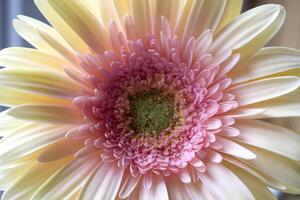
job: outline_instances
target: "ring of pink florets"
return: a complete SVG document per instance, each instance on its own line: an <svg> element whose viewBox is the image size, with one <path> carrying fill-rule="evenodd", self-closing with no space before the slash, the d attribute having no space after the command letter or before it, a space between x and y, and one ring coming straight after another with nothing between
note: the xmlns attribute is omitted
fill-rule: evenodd
<svg viewBox="0 0 300 200"><path fill-rule="evenodd" d="M74 102L81 107L86 118L90 123L84 126L92 133L86 144L102 149L102 159L107 162L118 161L119 166L130 169L132 175L145 174L150 171L167 175L178 172L189 165L194 167L201 171L205 171L205 166L202 160L205 155L205 149L216 142L216 134L221 130L222 126L229 126L233 124L233 120L222 121L222 117L215 117L238 106L232 94L225 92L227 87L231 84L231 80L223 75L219 76L219 65L208 63L201 58L195 59L191 56L192 52L186 52L182 53L180 43L177 37L173 36L168 42L168 51L166 52L161 41L150 35L144 40L129 41L123 44L119 53L112 51L106 52L102 57L81 56L82 65L90 74L89 79L94 87L95 95L88 97L77 97ZM130 97L140 92L154 91L160 91L162 95L171 95L175 97L173 124L158 134L143 134L132 128L133 119L128 114L130 110ZM187 47L196 41L192 37L187 44ZM108 67L100 67L96 65L105 62ZM98 70L90 70L93 66Z"/></svg>

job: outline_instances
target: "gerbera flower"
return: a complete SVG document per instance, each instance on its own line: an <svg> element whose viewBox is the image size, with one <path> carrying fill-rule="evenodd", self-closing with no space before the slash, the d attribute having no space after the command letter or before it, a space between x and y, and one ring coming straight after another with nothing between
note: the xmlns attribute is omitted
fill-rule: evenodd
<svg viewBox="0 0 300 200"><path fill-rule="evenodd" d="M0 70L0 104L11 107L1 114L1 135L5 137L0 142L0 187L5 191L3 200L60 200L64 199L97 200L129 199L134 200L188 200L211 199L224 200L275 199L268 187L294 194L300 194L300 137L292 131L263 121L264 118L300 116L299 103L299 79L300 52L294 49L279 47L262 48L280 28L285 18L285 9L279 5L266 5L252 9L240 15L242 0L106 0L36 0L35 3L53 27L25 16L19 16L14 22L15 31L36 48L7 48L0 51L0 64L6 68Z"/></svg>

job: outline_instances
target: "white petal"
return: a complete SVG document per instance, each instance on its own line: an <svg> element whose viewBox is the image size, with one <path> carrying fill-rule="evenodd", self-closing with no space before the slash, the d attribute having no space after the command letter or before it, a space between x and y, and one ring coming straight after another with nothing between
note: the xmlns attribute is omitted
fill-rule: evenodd
<svg viewBox="0 0 300 200"><path fill-rule="evenodd" d="M294 49L282 47L267 47L260 50L257 54L247 61L235 67L230 76L233 80L233 84L244 82L255 79L274 74L298 68L300 68L300 51Z"/></svg>
<svg viewBox="0 0 300 200"><path fill-rule="evenodd" d="M236 109L235 109L231 111L226 113L226 116L241 119L239 118L244 119L254 118L258 116L262 113L265 112L265 109L260 108L254 109L256 108L238 108Z"/></svg>
<svg viewBox="0 0 300 200"><path fill-rule="evenodd" d="M94 156L86 157L81 159L77 159L73 161L64 167L42 185L37 191L32 198L32 200L49 199L63 199L67 198L77 191L80 187L84 185L85 181L89 175L100 162L100 157L97 155L92 155Z"/></svg>
<svg viewBox="0 0 300 200"><path fill-rule="evenodd" d="M221 143L223 146L223 148L218 150L219 151L227 154L232 155L239 158L246 159L254 159L256 158L255 154L242 146L236 143L231 140L225 138L219 137L217 137L217 141Z"/></svg>
<svg viewBox="0 0 300 200"><path fill-rule="evenodd" d="M212 192L217 198L218 199L222 200L245 199L249 200L251 199L255 200L254 199L253 195L251 193L248 189L238 177L232 172L221 164L219 164L207 163L207 169L206 173L201 174L199 173L198 175L201 180L211 193Z"/></svg>
<svg viewBox="0 0 300 200"><path fill-rule="evenodd" d="M133 192L140 180L141 176L135 177L131 176L131 174L129 174L119 193L119 197L123 199L124 199L130 196L131 193Z"/></svg>
<svg viewBox="0 0 300 200"><path fill-rule="evenodd" d="M150 190L144 187L141 187L139 199L142 200L151 200L155 199L164 200L169 200L168 193L164 178L160 175L153 175L153 178Z"/></svg>
<svg viewBox="0 0 300 200"><path fill-rule="evenodd" d="M269 78L256 81L236 86L233 87L229 89L230 92L236 96L236 100L238 101L239 105L239 106L246 105L263 101L275 98L284 95L293 91L300 87L300 78L292 76L282 76L284 77Z"/></svg>
<svg viewBox="0 0 300 200"><path fill-rule="evenodd" d="M82 200L100 199L103 200L114 200L117 195L117 193L121 184L122 178L123 178L124 168L119 168L116 163L102 163L95 171L90 177L88 181L82 190L79 199Z"/></svg>
<svg viewBox="0 0 300 200"><path fill-rule="evenodd" d="M234 139L242 142L248 144L268 150L296 160L300 161L300 136L297 134L289 130L282 127L271 124L266 122L255 120L242 120L236 122L235 127L240 130L240 135L234 138Z"/></svg>
<svg viewBox="0 0 300 200"><path fill-rule="evenodd" d="M190 183L191 181L192 180L188 170L185 168L183 168L183 170L182 168L178 174L178 178L184 183Z"/></svg>
<svg viewBox="0 0 300 200"><path fill-rule="evenodd" d="M248 173L240 168L234 166L234 165L225 163L226 167L235 173L245 184L252 193L255 199L258 200L277 200L277 199L270 191L267 187L268 186L254 176Z"/></svg>
<svg viewBox="0 0 300 200"><path fill-rule="evenodd" d="M274 178L280 182L289 189L284 192L300 194L300 167L298 162L297 164L297 162L287 158L274 153L250 146L247 146L247 148L254 152L257 156L257 158L253 160L250 160L244 161L259 172L261 172L269 176Z"/></svg>
<svg viewBox="0 0 300 200"><path fill-rule="evenodd" d="M213 44L211 50L213 53L217 63L224 53L230 50L239 49L238 53L240 53L242 57L248 56L254 53L268 42L278 30L281 26L284 20L285 16L285 11L283 7L279 5L274 5L270 4L257 7L246 12L241 15L218 32L216 36Z"/></svg>
<svg viewBox="0 0 300 200"><path fill-rule="evenodd" d="M217 200L207 189L200 181L199 181L188 184L185 184L185 187L188 194L191 200Z"/></svg>
<svg viewBox="0 0 300 200"><path fill-rule="evenodd" d="M190 199L187 193L183 183L175 176L170 175L172 176L167 177L167 179L166 183L169 195L169 199L172 200L188 200Z"/></svg>

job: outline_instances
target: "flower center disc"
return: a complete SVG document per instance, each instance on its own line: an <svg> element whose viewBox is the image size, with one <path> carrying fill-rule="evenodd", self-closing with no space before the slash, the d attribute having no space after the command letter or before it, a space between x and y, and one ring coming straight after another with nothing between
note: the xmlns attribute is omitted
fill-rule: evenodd
<svg viewBox="0 0 300 200"><path fill-rule="evenodd" d="M159 91L151 91L149 92L140 92L136 94L130 98L131 108L131 113L133 117L134 121L134 127L139 135L141 133L146 133L157 134L168 128L172 121L174 113L174 97L169 95L161 95Z"/></svg>

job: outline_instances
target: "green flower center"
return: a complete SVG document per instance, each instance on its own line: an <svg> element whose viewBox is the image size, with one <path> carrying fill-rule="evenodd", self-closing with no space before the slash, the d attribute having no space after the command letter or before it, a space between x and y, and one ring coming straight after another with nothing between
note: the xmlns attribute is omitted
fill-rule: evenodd
<svg viewBox="0 0 300 200"><path fill-rule="evenodd" d="M136 94L130 98L131 108L131 113L133 117L134 121L134 127L138 133L144 133L157 134L165 130L172 123L174 112L174 97L170 95L163 95L158 91L150 91L148 92L140 92Z"/></svg>

